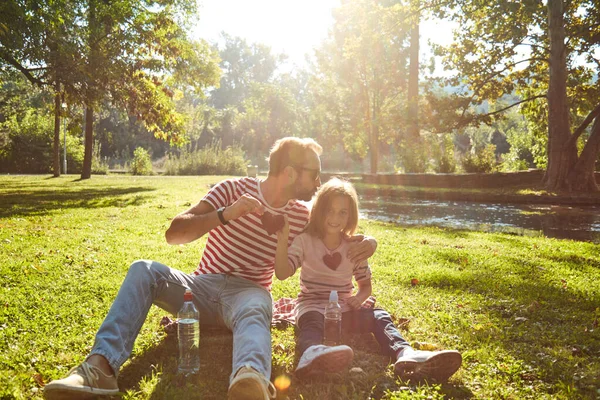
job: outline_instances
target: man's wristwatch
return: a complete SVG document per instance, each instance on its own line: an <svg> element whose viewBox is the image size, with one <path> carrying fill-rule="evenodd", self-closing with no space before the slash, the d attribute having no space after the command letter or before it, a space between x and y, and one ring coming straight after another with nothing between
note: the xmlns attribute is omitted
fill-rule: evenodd
<svg viewBox="0 0 600 400"><path fill-rule="evenodd" d="M228 221L226 221L223 215L223 213L225 209L225 207L220 207L222 208L217 209L217 214L220 221L222 225L227 225L228 223Z"/></svg>

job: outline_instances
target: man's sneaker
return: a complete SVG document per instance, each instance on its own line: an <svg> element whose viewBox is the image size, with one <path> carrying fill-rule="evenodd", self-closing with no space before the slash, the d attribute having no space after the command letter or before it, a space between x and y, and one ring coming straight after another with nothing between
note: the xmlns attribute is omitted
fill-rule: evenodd
<svg viewBox="0 0 600 400"><path fill-rule="evenodd" d="M339 372L349 367L352 361L354 355L353 351L349 346L343 345L336 346L314 345L307 348L301 357L294 374L299 378L302 379L314 374L322 372L334 373Z"/></svg>
<svg viewBox="0 0 600 400"><path fill-rule="evenodd" d="M430 380L438 382L442 382L447 380L451 376L460 368L462 361L462 357L460 353L454 350L434 351L423 351L406 348L394 364L394 371L396 375L403 380L408 381L413 381Z"/></svg>
<svg viewBox="0 0 600 400"><path fill-rule="evenodd" d="M248 366L242 366L236 373L229 387L228 394L228 400L262 400L275 399L276 395L276 390L273 384L263 375L254 369Z"/></svg>
<svg viewBox="0 0 600 400"><path fill-rule="evenodd" d="M84 361L82 364L71 369L67 377L62 379L53 381L47 384L44 389L44 397L48 400L87 399L99 396L115 395L119 393L116 376L112 375L107 375L97 368Z"/></svg>

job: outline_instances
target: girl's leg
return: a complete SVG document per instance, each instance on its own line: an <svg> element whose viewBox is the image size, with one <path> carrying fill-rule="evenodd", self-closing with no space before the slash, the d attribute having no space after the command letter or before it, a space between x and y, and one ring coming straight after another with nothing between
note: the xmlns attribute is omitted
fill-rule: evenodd
<svg viewBox="0 0 600 400"><path fill-rule="evenodd" d="M314 311L310 311L301 316L297 323L299 329L298 340L296 348L296 353L301 357L307 348L313 345L318 345L322 344L324 327L324 317L321 313Z"/></svg>
<svg viewBox="0 0 600 400"><path fill-rule="evenodd" d="M406 348L410 348L409 344L402 336L394 324L389 313L381 309L360 309L343 313L342 330L347 333L373 333L380 346L383 353L396 361L398 354Z"/></svg>
<svg viewBox="0 0 600 400"><path fill-rule="evenodd" d="M333 346L328 346L322 345L324 326L324 316L318 312L307 312L301 316L298 322L299 332L296 352L300 358L295 373L298 378L302 379L320 373L333 373L340 372L347 368L351 363L353 358L353 352L351 348L345 345Z"/></svg>

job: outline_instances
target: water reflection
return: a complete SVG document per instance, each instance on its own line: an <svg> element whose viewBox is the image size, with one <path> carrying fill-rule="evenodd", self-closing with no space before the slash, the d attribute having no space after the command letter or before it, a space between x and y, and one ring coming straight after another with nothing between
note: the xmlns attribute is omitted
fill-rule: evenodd
<svg viewBox="0 0 600 400"><path fill-rule="evenodd" d="M570 206L531 204L497 204L460 201L441 201L398 199L389 196L369 197L361 196L361 217L391 222L406 226L415 225L425 225L475 230L489 232L503 232L531 236L543 236L558 238L563 238L600 243L600 206Z"/></svg>

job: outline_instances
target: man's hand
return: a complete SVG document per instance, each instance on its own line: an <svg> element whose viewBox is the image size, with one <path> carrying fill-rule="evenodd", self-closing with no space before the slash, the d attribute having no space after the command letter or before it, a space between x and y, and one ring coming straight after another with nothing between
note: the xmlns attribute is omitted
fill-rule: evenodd
<svg viewBox="0 0 600 400"><path fill-rule="evenodd" d="M367 237L363 235L355 235L348 238L349 242L354 242L350 247L347 254L348 258L354 263L366 260L371 257L374 253L377 247L377 243L374 238Z"/></svg>
<svg viewBox="0 0 600 400"><path fill-rule="evenodd" d="M358 309L362 306L362 302L355 296L351 296L346 300L346 304L352 308L353 309Z"/></svg>
<svg viewBox="0 0 600 400"><path fill-rule="evenodd" d="M260 202L260 201L248 194L245 194L237 200L231 205L225 208L223 212L223 216L226 221L233 220L253 212L262 215L265 210L264 206Z"/></svg>

